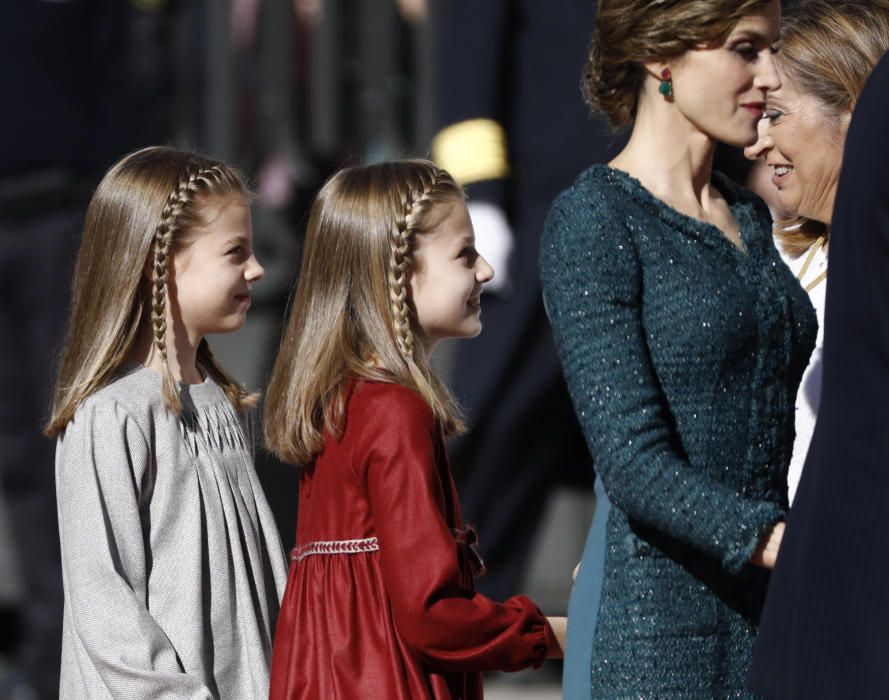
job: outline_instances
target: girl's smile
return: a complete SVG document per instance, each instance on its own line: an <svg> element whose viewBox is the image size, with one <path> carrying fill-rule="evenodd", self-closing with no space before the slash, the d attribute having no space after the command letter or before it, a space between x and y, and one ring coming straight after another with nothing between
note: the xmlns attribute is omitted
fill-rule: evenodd
<svg viewBox="0 0 889 700"><path fill-rule="evenodd" d="M475 235L465 203L458 198L451 203L439 205L441 212L439 222L430 232L418 237L415 255L417 267L410 278L410 294L424 342L430 351L439 340L450 337L474 337L480 333L482 326L480 319L482 286L493 278L494 271L475 248Z"/></svg>

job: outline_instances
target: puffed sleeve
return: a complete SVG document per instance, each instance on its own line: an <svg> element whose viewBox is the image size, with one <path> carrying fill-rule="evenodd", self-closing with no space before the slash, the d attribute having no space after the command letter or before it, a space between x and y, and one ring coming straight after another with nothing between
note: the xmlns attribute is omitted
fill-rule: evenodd
<svg viewBox="0 0 889 700"><path fill-rule="evenodd" d="M584 194L576 187L557 199L548 217L542 242L540 266L544 299L566 380L596 467L612 504L631 517L717 558L728 572L737 573L751 558L760 540L784 514L776 503L748 499L694 467L676 450L677 438L670 426L669 409L650 360L642 324L640 267L632 241L625 227L608 210L607 204Z"/></svg>
<svg viewBox="0 0 889 700"><path fill-rule="evenodd" d="M56 458L57 495L66 609L78 650L84 653L113 697L208 700L214 696L200 680L184 673L178 662L176 652L147 607L148 566L146 548L148 533L140 515L140 490L151 460L148 442L131 417L112 400L88 399L80 408L58 442Z"/></svg>
<svg viewBox="0 0 889 700"><path fill-rule="evenodd" d="M438 432L430 409L420 397L401 387L392 386L384 395L378 397L367 417L366 475L380 551L381 566L397 630L405 641L431 669L443 671L511 671L531 666L538 667L547 656L561 656L561 650L544 616L528 597L516 596L500 604L462 586L457 544L444 515L444 493L436 459Z"/></svg>

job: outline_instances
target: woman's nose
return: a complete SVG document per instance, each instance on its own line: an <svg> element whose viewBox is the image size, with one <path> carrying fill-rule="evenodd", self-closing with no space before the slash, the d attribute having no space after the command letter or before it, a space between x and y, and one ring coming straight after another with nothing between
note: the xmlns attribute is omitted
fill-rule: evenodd
<svg viewBox="0 0 889 700"><path fill-rule="evenodd" d="M769 123L767 118L762 118L758 124L758 137L756 142L752 145L745 148L744 153L745 157L750 160L755 160L766 155L774 146L774 142L769 132Z"/></svg>

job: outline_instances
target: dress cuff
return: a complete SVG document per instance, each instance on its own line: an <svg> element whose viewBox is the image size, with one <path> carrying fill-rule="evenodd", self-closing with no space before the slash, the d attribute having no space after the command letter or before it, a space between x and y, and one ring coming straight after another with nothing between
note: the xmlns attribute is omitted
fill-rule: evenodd
<svg viewBox="0 0 889 700"><path fill-rule="evenodd" d="M760 543L769 531L776 523L785 519L785 513L777 504L765 501L757 503L747 514L737 532L731 547L723 558L723 565L729 573L738 574L749 562Z"/></svg>

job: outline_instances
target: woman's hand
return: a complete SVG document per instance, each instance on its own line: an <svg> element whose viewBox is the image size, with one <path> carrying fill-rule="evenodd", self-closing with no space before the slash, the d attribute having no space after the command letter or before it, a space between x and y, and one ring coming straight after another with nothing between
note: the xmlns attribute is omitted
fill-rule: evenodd
<svg viewBox="0 0 889 700"><path fill-rule="evenodd" d="M769 569L773 569L775 565L779 551L785 528L785 522L777 522L767 536L761 542L750 561L752 564Z"/></svg>

